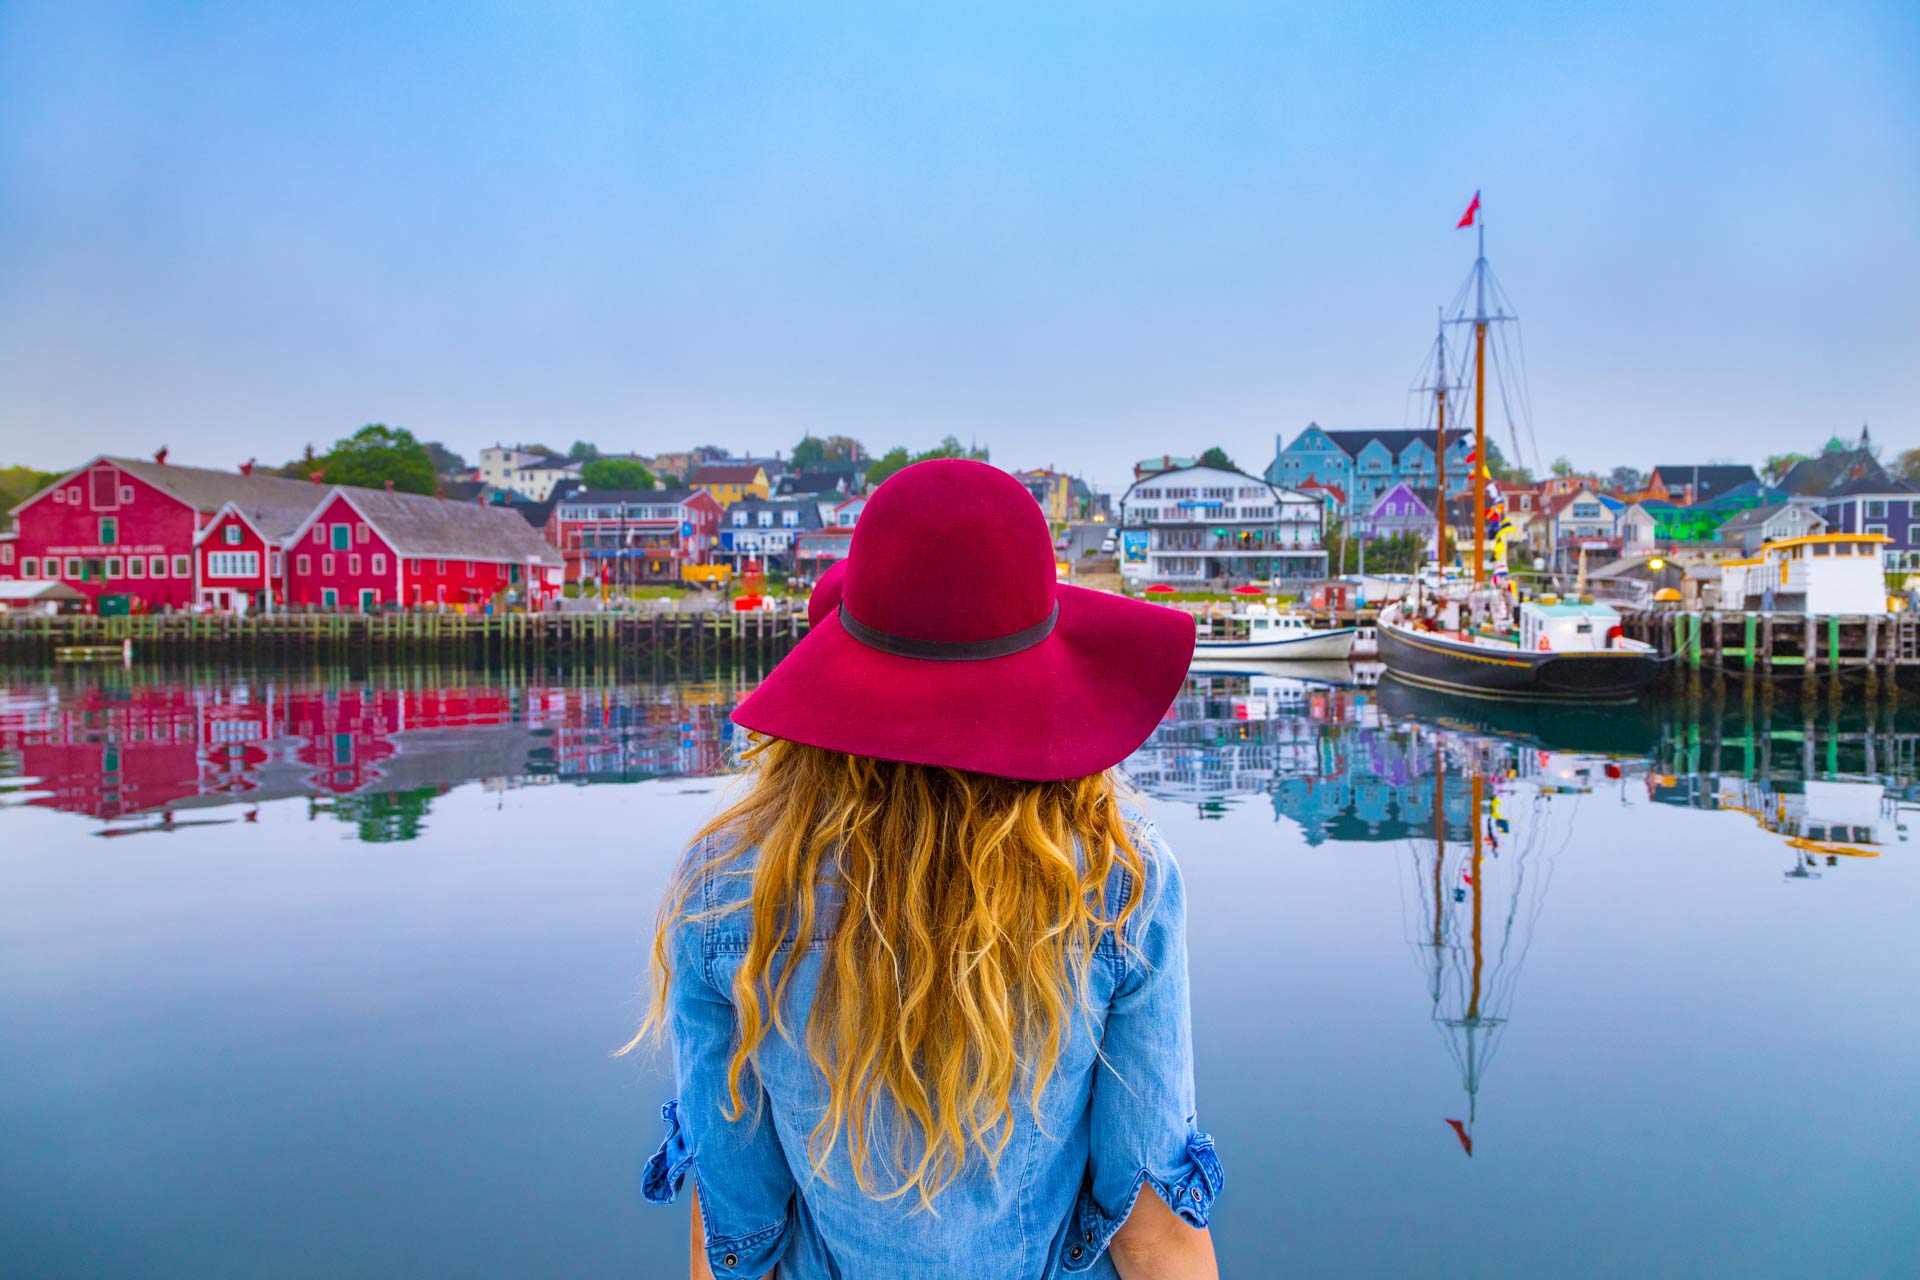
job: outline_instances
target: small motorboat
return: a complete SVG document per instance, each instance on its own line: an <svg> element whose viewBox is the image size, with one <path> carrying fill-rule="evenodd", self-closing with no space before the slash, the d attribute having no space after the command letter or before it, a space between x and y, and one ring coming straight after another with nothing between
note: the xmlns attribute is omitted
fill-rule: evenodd
<svg viewBox="0 0 1920 1280"><path fill-rule="evenodd" d="M1281 611L1271 599L1265 603L1255 603L1222 617L1201 616L1196 619L1197 633L1194 662L1243 661L1348 661L1357 633L1357 627L1314 629L1305 618Z"/></svg>

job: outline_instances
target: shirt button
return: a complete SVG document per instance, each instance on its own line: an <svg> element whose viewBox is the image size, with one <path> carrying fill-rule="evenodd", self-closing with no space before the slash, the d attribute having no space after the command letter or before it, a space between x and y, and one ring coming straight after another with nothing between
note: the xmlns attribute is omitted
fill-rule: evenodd
<svg viewBox="0 0 1920 1280"><path fill-rule="evenodd" d="M730 1269L736 1266L738 1262L738 1258L735 1253L729 1252L723 1256L722 1260L723 1266Z"/></svg>
<svg viewBox="0 0 1920 1280"><path fill-rule="evenodd" d="M1069 1256L1070 1260L1077 1262L1084 1256L1084 1250L1080 1245L1076 1244L1069 1249Z"/></svg>

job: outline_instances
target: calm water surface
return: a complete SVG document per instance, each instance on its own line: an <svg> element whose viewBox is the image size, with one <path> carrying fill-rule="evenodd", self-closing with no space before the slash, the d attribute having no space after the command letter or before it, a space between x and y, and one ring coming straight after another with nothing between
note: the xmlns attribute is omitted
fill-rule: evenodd
<svg viewBox="0 0 1920 1280"><path fill-rule="evenodd" d="M1228 1276L1819 1276L1920 1274L1920 947L1915 940L1920 858L1907 832L1920 797L1920 714L1839 712L1790 702L1489 718L1485 709L1352 684L1343 670L1198 676L1131 770L1188 873L1201 1111L1229 1171L1215 1230ZM646 1207L637 1186L668 1089L655 1064L610 1058L635 1019L651 912L678 844L719 800L731 746L726 711L751 682L739 675L659 683L394 671L348 676L0 675L0 1273L10 1276L684 1275L685 1211Z"/></svg>

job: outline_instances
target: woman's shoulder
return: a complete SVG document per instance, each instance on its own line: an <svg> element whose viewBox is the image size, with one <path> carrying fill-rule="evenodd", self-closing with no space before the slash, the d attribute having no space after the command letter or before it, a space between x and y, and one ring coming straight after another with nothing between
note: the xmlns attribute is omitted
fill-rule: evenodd
<svg viewBox="0 0 1920 1280"><path fill-rule="evenodd" d="M1130 900L1134 903L1125 927L1126 940L1135 944L1156 918L1165 918L1170 907L1179 912L1184 896L1182 874L1171 847L1151 817L1137 804L1122 804L1121 813L1137 854L1139 873L1124 860L1117 861L1108 880L1109 919L1116 918Z"/></svg>

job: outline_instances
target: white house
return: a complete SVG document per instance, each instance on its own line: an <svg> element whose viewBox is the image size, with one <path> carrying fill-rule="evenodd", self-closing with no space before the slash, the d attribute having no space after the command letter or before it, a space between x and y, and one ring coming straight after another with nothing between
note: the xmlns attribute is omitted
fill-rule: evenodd
<svg viewBox="0 0 1920 1280"><path fill-rule="evenodd" d="M1325 576L1328 559L1322 531L1326 507L1320 498L1234 470L1191 465L1137 479L1121 499L1120 566L1127 581L1202 584L1215 580L1275 579L1305 581Z"/></svg>
<svg viewBox="0 0 1920 1280"><path fill-rule="evenodd" d="M496 445L480 450L479 478L483 483L496 489L507 490L534 502L544 502L550 497L555 486L560 480L579 477L582 464L576 461L518 447Z"/></svg>

